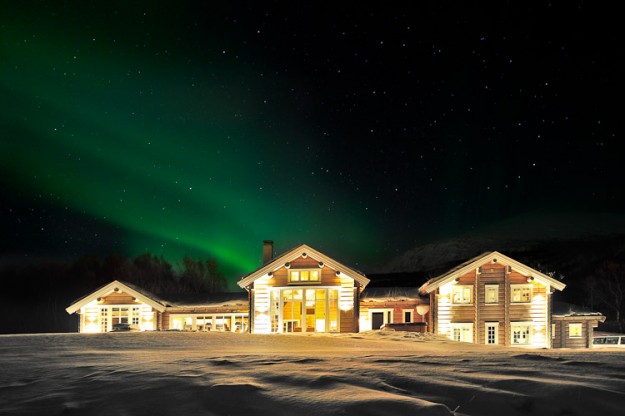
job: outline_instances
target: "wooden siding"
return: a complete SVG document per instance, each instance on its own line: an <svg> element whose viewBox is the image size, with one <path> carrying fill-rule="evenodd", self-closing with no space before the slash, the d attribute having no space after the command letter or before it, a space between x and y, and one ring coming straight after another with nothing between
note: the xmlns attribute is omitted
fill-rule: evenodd
<svg viewBox="0 0 625 416"><path fill-rule="evenodd" d="M267 283L268 287L283 287L295 284L289 283L289 270L303 269L319 269L320 271L320 283L305 283L299 282L294 285L308 285L313 286L317 285L326 286L341 286L342 282L340 277L336 275L336 270L326 266L320 269L319 267L319 261L318 261L309 257L305 259L300 258L293 261L289 269L283 266L273 272L273 276L267 279ZM352 278L348 278L352 288L354 284Z"/></svg>
<svg viewBox="0 0 625 416"><path fill-rule="evenodd" d="M506 314L505 312L506 308L505 273L506 269L502 264L495 263L480 267L481 273L478 274L477 293L477 300L479 312L479 317L478 324L475 331L478 344L485 344L485 339L486 335L485 330L487 322L498 322L500 327L499 334L499 343L504 344L504 334ZM486 304L486 285L497 285L498 294L497 303L491 304Z"/></svg>
<svg viewBox="0 0 625 416"><path fill-rule="evenodd" d="M536 347L549 347L549 319L548 288L535 280L528 282L528 277L504 264L497 262L488 262L458 278L456 282L450 282L440 287L432 302L432 318L436 333L448 335L451 323L473 323L474 342L484 345L486 322L499 322L499 345L511 345L511 324L515 322L532 322L532 344ZM460 305L452 305L451 300L451 291L455 285L472 287L473 293L472 304ZM529 285L532 291L531 302L527 303L511 303L511 285ZM498 285L498 302L494 304L485 304L486 285Z"/></svg>
<svg viewBox="0 0 625 416"><path fill-rule="evenodd" d="M273 278L265 277L257 279L254 283L254 310L252 311L254 315L253 319L254 325L253 331L256 333L270 333L271 329L271 323L269 314L270 308L270 303L269 282Z"/></svg>
<svg viewBox="0 0 625 416"><path fill-rule="evenodd" d="M598 324L598 320L594 317L553 317L553 323L555 327L555 335L553 341L553 348L587 348L592 347L592 344L594 329ZM569 323L577 324L581 324L582 328L582 336L580 337L570 338L570 330Z"/></svg>
<svg viewBox="0 0 625 416"><path fill-rule="evenodd" d="M449 335L450 323L475 323L475 303L463 305L452 305L451 300L451 292L453 283L449 283L439 288L439 292L436 296L435 304L437 309L435 313L436 317L436 330L438 334ZM475 287L476 271L472 271L458 278L457 285L470 286Z"/></svg>
<svg viewBox="0 0 625 416"><path fill-rule="evenodd" d="M346 311L340 310L340 333L348 333L355 332L354 310L350 310Z"/></svg>
<svg viewBox="0 0 625 416"><path fill-rule="evenodd" d="M273 272L272 276L261 277L254 282L254 302L253 333L267 333L271 331L268 311L270 306L270 288L284 288L303 289L319 287L336 287L339 291L338 297L339 313L339 332L358 332L358 323L355 317L357 310L355 283L353 279L342 274L337 276L337 270L327 266L319 268L319 260L307 255L306 259L301 257L290 262L288 270L284 265ZM298 269L316 269L320 271L320 282L289 282L289 271Z"/></svg>
<svg viewBox="0 0 625 416"><path fill-rule="evenodd" d="M124 292L113 292L106 296L102 297L102 301L101 304L106 305L110 305L121 304L130 305L138 303L135 301L133 296Z"/></svg>
<svg viewBox="0 0 625 416"><path fill-rule="evenodd" d="M364 302L360 302L360 318L368 318L369 309L393 309L393 323L404 323L404 310L411 309L413 316L413 322L421 322L424 317L427 323L428 316L423 317L417 313L416 306L422 303L417 300L405 300L403 301L386 301Z"/></svg>
<svg viewBox="0 0 625 416"><path fill-rule="evenodd" d="M166 311L162 313L160 319L161 330L166 330L170 329L170 314Z"/></svg>

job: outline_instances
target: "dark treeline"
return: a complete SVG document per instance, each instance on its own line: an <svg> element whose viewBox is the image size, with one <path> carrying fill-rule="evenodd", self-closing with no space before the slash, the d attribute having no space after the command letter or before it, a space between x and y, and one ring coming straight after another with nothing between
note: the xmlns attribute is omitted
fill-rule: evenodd
<svg viewBox="0 0 625 416"><path fill-rule="evenodd" d="M5 307L5 313L0 322L0 333L76 332L78 327L78 318L67 314L64 309L77 299L114 280L121 280L138 286L146 291L156 294L211 293L225 291L228 284L219 271L215 260L197 260L186 257L175 267L163 258L145 252L134 259L111 255L103 259L93 255L83 256L71 262L55 260L43 260L35 264L6 266L0 270L3 288L0 292L0 300Z"/></svg>

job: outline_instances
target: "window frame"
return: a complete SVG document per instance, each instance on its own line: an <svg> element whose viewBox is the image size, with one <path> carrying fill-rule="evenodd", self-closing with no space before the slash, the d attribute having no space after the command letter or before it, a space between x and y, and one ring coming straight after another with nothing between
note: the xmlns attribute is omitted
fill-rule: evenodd
<svg viewBox="0 0 625 416"><path fill-rule="evenodd" d="M452 340L457 342L474 343L474 323L449 323L449 333L448 337ZM469 329L469 340L463 340L463 334L465 334L464 330ZM456 339L455 334L455 329L458 329L460 334L459 339Z"/></svg>
<svg viewBox="0 0 625 416"><path fill-rule="evenodd" d="M529 284L510 284L510 304L531 304L533 297L533 285ZM521 290L519 302L514 300L514 292L515 288ZM529 300L525 301L521 299L523 299L523 290L528 288L529 292Z"/></svg>
<svg viewBox="0 0 625 416"><path fill-rule="evenodd" d="M455 306L473 305L473 292L474 288L473 285L453 285L451 289L451 304ZM456 302L455 291L459 289L465 291L463 290L468 288L469 290L469 297L468 302Z"/></svg>
<svg viewBox="0 0 625 416"><path fill-rule="evenodd" d="M532 344L533 326L533 322L510 322L510 346L531 346ZM527 342L521 343L514 342L514 326L520 326L527 327L527 337L526 335Z"/></svg>
<svg viewBox="0 0 625 416"><path fill-rule="evenodd" d="M414 310L412 309L402 309L402 314L403 322L406 323L411 323L415 322L414 319ZM406 321L406 314L409 313L410 315L410 320L408 321Z"/></svg>
<svg viewBox="0 0 625 416"><path fill-rule="evenodd" d="M495 305L499 304L499 284L485 284L484 295L485 295L484 300L485 305ZM491 302L488 301L488 297L489 289L494 289L495 293L495 301Z"/></svg>
<svg viewBox="0 0 625 416"><path fill-rule="evenodd" d="M301 269L288 269L288 282L290 285L295 284L302 284L306 285L313 284L321 284L321 268L305 268ZM300 280L303 272L310 274L308 280ZM317 280L311 280L310 277L312 274L312 272L316 272L317 276ZM298 272L298 280L293 280L293 274Z"/></svg>
<svg viewBox="0 0 625 416"><path fill-rule="evenodd" d="M583 323L577 322L573 322L568 324L568 338L573 339L579 339L583 338ZM573 331L572 330L573 326L578 327L579 329L579 335L572 335Z"/></svg>

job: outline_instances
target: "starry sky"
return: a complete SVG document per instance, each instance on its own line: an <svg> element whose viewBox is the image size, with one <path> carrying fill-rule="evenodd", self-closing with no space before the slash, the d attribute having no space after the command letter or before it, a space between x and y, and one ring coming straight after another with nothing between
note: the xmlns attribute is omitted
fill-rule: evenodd
<svg viewBox="0 0 625 416"><path fill-rule="evenodd" d="M259 266L262 239L274 239L278 253L304 242L364 271L418 244L466 234L511 218L532 218L538 213L623 213L623 121L624 38L615 9L580 0L562 4L513 2L488 7L470 2L400 2L368 8L356 3L282 2L184 2L164 5L157 2L13 2L4 4L0 20L0 228L0 259L28 259L50 256L69 258L89 253L135 255L147 251L175 262L185 255L216 259L231 282Z"/></svg>

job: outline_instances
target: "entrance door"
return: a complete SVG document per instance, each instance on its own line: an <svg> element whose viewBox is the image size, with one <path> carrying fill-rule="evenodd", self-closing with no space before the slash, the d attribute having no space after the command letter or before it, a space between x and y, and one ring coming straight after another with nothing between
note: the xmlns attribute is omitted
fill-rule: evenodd
<svg viewBox="0 0 625 416"><path fill-rule="evenodd" d="M497 345L498 343L498 322L487 322L485 325L486 332L486 336L485 343L488 345Z"/></svg>
<svg viewBox="0 0 625 416"><path fill-rule="evenodd" d="M384 323L384 312L373 312L371 313L372 317L372 329L375 330L380 329L380 328Z"/></svg>

